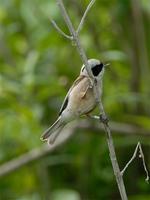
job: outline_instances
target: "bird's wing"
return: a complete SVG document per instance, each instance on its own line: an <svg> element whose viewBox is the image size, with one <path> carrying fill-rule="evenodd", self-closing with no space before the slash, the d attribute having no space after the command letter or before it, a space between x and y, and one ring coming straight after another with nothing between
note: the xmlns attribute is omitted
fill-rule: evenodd
<svg viewBox="0 0 150 200"><path fill-rule="evenodd" d="M73 88L83 80L84 77L85 79L85 76L79 76L74 82L70 89L69 90L63 102L59 112L59 117L63 111L64 111L68 104L69 99L69 95ZM89 87L87 89L86 87L85 92L84 91L82 97L83 99L88 89L90 86L91 87L89 83ZM88 82L90 83L90 81Z"/></svg>

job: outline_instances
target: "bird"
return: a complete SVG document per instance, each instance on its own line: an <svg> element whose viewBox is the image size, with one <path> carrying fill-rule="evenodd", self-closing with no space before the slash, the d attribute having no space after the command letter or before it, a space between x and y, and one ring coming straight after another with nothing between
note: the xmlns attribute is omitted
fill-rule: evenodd
<svg viewBox="0 0 150 200"><path fill-rule="evenodd" d="M60 133L61 131L67 123L84 115L87 115L94 110L97 104L96 98L94 94L94 89L93 85L95 80L97 81L97 84L101 85L100 83L102 80L105 69L105 67L107 64L105 65L97 59L90 59L89 58L87 68L88 66L88 73L85 65L82 65L79 76L77 78L73 83L68 92L64 100L60 109L58 117L56 121L42 134L41 139L43 141L48 141L48 144L53 144ZM100 88L100 96L102 92L102 88Z"/></svg>

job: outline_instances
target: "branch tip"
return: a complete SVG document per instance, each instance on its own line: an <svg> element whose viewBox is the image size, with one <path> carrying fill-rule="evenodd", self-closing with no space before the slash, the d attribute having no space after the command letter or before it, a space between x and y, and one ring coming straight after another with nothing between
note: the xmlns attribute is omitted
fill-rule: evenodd
<svg viewBox="0 0 150 200"><path fill-rule="evenodd" d="M70 40L74 39L73 38L72 36L68 35L63 31L62 31L61 27L60 29L59 27L55 21L53 19L49 18L50 21L54 28L64 37Z"/></svg>
<svg viewBox="0 0 150 200"><path fill-rule="evenodd" d="M79 34L82 28L86 17L89 11L95 2L97 0L91 0L91 1L87 7L84 13L79 25L77 29L77 33Z"/></svg>

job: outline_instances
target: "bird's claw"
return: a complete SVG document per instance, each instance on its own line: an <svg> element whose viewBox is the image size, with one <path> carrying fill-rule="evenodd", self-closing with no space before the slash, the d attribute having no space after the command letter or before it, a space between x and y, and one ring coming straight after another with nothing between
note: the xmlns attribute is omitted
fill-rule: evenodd
<svg viewBox="0 0 150 200"><path fill-rule="evenodd" d="M101 114L99 118L102 123L107 124L108 124L109 120L107 116L105 114Z"/></svg>

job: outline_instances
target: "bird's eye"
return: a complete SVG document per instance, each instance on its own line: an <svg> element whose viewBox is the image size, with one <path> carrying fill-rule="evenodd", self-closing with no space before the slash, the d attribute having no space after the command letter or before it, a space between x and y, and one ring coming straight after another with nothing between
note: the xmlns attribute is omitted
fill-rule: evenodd
<svg viewBox="0 0 150 200"><path fill-rule="evenodd" d="M94 76L98 76L101 71L102 71L104 65L105 64L101 63L93 67L92 68L92 72Z"/></svg>

